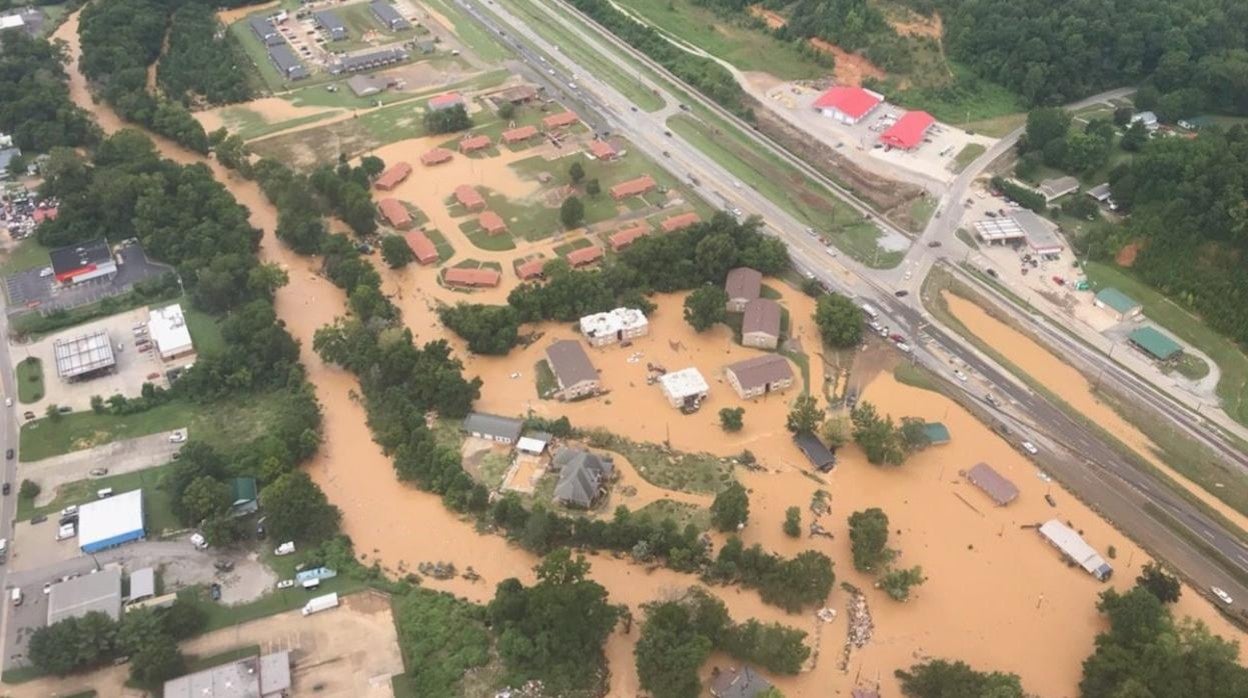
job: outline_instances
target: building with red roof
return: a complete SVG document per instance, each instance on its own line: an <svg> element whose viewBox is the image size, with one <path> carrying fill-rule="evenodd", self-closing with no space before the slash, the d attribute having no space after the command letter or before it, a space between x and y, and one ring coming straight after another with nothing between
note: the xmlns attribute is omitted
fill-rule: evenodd
<svg viewBox="0 0 1248 698"><path fill-rule="evenodd" d="M621 230L609 236L608 241L614 251L618 252L630 246L638 239L649 234L650 230L649 226L644 223L640 223L630 228Z"/></svg>
<svg viewBox="0 0 1248 698"><path fill-rule="evenodd" d="M389 225L394 228L400 230L405 230L411 227L412 223L411 217L407 209L399 200L392 198L386 198L380 200L377 205L380 213Z"/></svg>
<svg viewBox="0 0 1248 698"><path fill-rule="evenodd" d="M603 257L603 250L596 246L590 246L577 249L568 253L565 258L572 267L582 267L598 261Z"/></svg>
<svg viewBox="0 0 1248 698"><path fill-rule="evenodd" d="M456 92L450 92L431 98L428 103L428 109L435 111L439 111L459 106L464 106L463 96Z"/></svg>
<svg viewBox="0 0 1248 698"><path fill-rule="evenodd" d="M480 134L479 135L469 136L459 142L459 152L466 154L486 149L493 145L491 138L488 135Z"/></svg>
<svg viewBox="0 0 1248 698"><path fill-rule="evenodd" d="M618 201L629 197L642 195L654 189L657 185L654 179L648 175L644 175L640 177L620 183L611 187L610 192L611 197Z"/></svg>
<svg viewBox="0 0 1248 698"><path fill-rule="evenodd" d="M561 113L548 116L543 119L543 125L547 130L568 126L577 123L581 120L574 112L566 111Z"/></svg>
<svg viewBox="0 0 1248 698"><path fill-rule="evenodd" d="M519 143L529 139L539 134L537 127L530 125L520 127L504 131L501 135L503 142L507 144Z"/></svg>
<svg viewBox="0 0 1248 698"><path fill-rule="evenodd" d="M407 162L398 162L385 170L375 181L374 185L377 189L385 191L391 190L403 182L412 173L412 168Z"/></svg>
<svg viewBox="0 0 1248 698"><path fill-rule="evenodd" d="M911 111L902 116L894 125L881 134L880 141L887 146L904 150L912 150L921 144L927 132L935 122L934 117L923 111Z"/></svg>
<svg viewBox="0 0 1248 698"><path fill-rule="evenodd" d="M522 263L516 267L517 276L522 280L532 280L543 276L546 260L542 258L535 258Z"/></svg>
<svg viewBox="0 0 1248 698"><path fill-rule="evenodd" d="M701 219L696 213L691 212L687 212L674 216L670 217L662 221L661 226L664 232L674 232L691 226L699 223Z"/></svg>
<svg viewBox="0 0 1248 698"><path fill-rule="evenodd" d="M618 153L615 148L605 141L601 140L593 140L588 145L588 150L592 156L601 161L609 161L615 159Z"/></svg>
<svg viewBox="0 0 1248 698"><path fill-rule="evenodd" d="M473 186L465 184L457 187L454 192L455 199L459 204L463 206L469 211L476 211L484 209L486 202L482 196Z"/></svg>
<svg viewBox="0 0 1248 698"><path fill-rule="evenodd" d="M883 95L860 87L834 86L826 91L816 99L813 106L825 116L833 118L842 123L853 125L864 119L882 103Z"/></svg>
<svg viewBox="0 0 1248 698"><path fill-rule="evenodd" d="M441 164L452 159L453 155L452 151L438 147L430 150L420 156L421 163L425 166L431 166Z"/></svg>
<svg viewBox="0 0 1248 698"><path fill-rule="evenodd" d="M436 248L434 244L423 231L417 230L409 232L405 235L405 239L409 247L415 255L417 260L421 264L430 264L438 261L439 257Z"/></svg>
<svg viewBox="0 0 1248 698"><path fill-rule="evenodd" d="M461 268L451 268L444 271L443 280L448 285L464 287L495 287L500 283L501 275L497 270L486 268L473 269Z"/></svg>
<svg viewBox="0 0 1248 698"><path fill-rule="evenodd" d="M488 210L481 213L478 218L479 225L484 229L487 234L492 236L507 232L507 227L501 216L494 212Z"/></svg>

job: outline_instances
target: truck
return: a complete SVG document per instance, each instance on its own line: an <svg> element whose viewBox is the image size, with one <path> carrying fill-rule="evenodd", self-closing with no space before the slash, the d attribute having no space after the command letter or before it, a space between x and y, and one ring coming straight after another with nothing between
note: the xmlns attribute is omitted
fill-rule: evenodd
<svg viewBox="0 0 1248 698"><path fill-rule="evenodd" d="M337 607L339 605L338 594L334 592L332 593L310 599L301 610L302 615L307 616L325 610Z"/></svg>
<svg viewBox="0 0 1248 698"><path fill-rule="evenodd" d="M308 580L319 579L328 579L336 576L336 570L331 569L324 567L319 567L315 568L296 572L296 580L301 583Z"/></svg>

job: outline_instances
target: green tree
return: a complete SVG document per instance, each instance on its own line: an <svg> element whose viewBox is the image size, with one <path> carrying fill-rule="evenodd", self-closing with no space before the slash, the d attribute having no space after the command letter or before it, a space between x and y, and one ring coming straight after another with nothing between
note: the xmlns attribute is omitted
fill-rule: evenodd
<svg viewBox="0 0 1248 698"><path fill-rule="evenodd" d="M442 306L438 312L439 318L443 324L468 342L468 349L474 353L486 355L506 355L518 342L519 317L514 309L509 306L458 303L454 306Z"/></svg>
<svg viewBox="0 0 1248 698"><path fill-rule="evenodd" d="M1018 676L1000 672L982 673L976 671L962 661L951 662L937 659L913 666L906 670L896 670L895 675L901 682L902 693L910 698L1026 698Z"/></svg>
<svg viewBox="0 0 1248 698"><path fill-rule="evenodd" d="M204 520L224 512L228 509L231 503L231 491L229 485L208 476L201 476L190 482L181 495L181 510L185 515L183 522L188 525L197 525Z"/></svg>
<svg viewBox="0 0 1248 698"><path fill-rule="evenodd" d="M1146 589L1164 603L1174 603L1179 599L1181 592L1181 582L1177 577L1169 573L1163 566L1155 562L1148 562L1143 567L1141 573L1136 579L1136 584Z"/></svg>
<svg viewBox="0 0 1248 698"><path fill-rule="evenodd" d="M825 421L820 432L821 437L828 447L835 450L844 446L850 442L852 438L853 425L849 418L842 414L835 414Z"/></svg>
<svg viewBox="0 0 1248 698"><path fill-rule="evenodd" d="M402 236L390 235L382 239L381 248L382 258L390 268L397 269L405 267L416 259L415 254Z"/></svg>
<svg viewBox="0 0 1248 698"><path fill-rule="evenodd" d="M579 184L584 178L586 174L582 164L578 161L572 163L569 169L569 178L572 184L575 185Z"/></svg>
<svg viewBox="0 0 1248 698"><path fill-rule="evenodd" d="M164 641L145 643L130 654L130 678L141 685L156 686L186 673L186 662L176 643L167 637Z"/></svg>
<svg viewBox="0 0 1248 698"><path fill-rule="evenodd" d="M58 405L50 403L45 410L45 414L48 419L54 423L61 421L63 415Z"/></svg>
<svg viewBox="0 0 1248 698"><path fill-rule="evenodd" d="M276 540L290 540L316 542L329 537L338 531L341 514L337 507L329 503L324 494L311 480L305 472L297 471L282 475L260 491L260 505L267 513L269 534Z"/></svg>
<svg viewBox="0 0 1248 698"><path fill-rule="evenodd" d="M778 606L790 612L795 612L805 608L824 604L835 580L832 563L826 555L818 551L806 550L789 560L782 562L766 575L760 588L760 594L764 601Z"/></svg>
<svg viewBox="0 0 1248 698"><path fill-rule="evenodd" d="M35 482L29 479L23 479L19 488L19 498L33 501L41 493L41 487Z"/></svg>
<svg viewBox="0 0 1248 698"><path fill-rule="evenodd" d="M912 417L902 417L900 429L901 439L906 452L916 452L924 449L931 445L931 440L926 430L926 423L923 419Z"/></svg>
<svg viewBox="0 0 1248 698"><path fill-rule="evenodd" d="M684 302L684 320L699 333L705 331L717 323L724 322L727 316L726 305L728 301L727 293L719 286L705 285L697 288L687 295Z"/></svg>
<svg viewBox="0 0 1248 698"><path fill-rule="evenodd" d="M1120 147L1125 151L1130 152L1139 152L1149 140L1149 133L1146 127L1142 121L1138 121L1129 125L1119 143Z"/></svg>
<svg viewBox="0 0 1248 698"><path fill-rule="evenodd" d="M593 197L599 196L601 192L601 186L599 181L596 177L587 181L585 185L585 191L588 196Z"/></svg>
<svg viewBox="0 0 1248 698"><path fill-rule="evenodd" d="M880 508L870 508L862 511L854 512L848 519L851 546L855 568L865 572L875 571L888 562L894 556L887 546L889 531L889 521L887 516Z"/></svg>
<svg viewBox="0 0 1248 698"><path fill-rule="evenodd" d="M890 569L879 579L879 585L893 600L904 601L908 599L912 588L923 583L927 580L922 574L921 567L917 566L907 569Z"/></svg>
<svg viewBox="0 0 1248 698"><path fill-rule="evenodd" d="M743 417L745 409L741 407L729 408L725 407L719 411L719 416L721 428L725 431L732 432L739 432L743 427Z"/></svg>
<svg viewBox="0 0 1248 698"><path fill-rule="evenodd" d="M426 111L423 119L425 130L431 134L441 134L467 130L474 124L463 105L457 105L446 109Z"/></svg>
<svg viewBox="0 0 1248 698"><path fill-rule="evenodd" d="M900 429L896 427L890 417L880 417L871 403L865 401L858 404L851 413L854 440L864 451L870 463L877 464L899 465L903 463L906 455L905 441Z"/></svg>
<svg viewBox="0 0 1248 698"><path fill-rule="evenodd" d="M585 213L583 204L577 196L570 196L562 202L560 209L560 220L564 227L570 229L577 227L583 222Z"/></svg>
<svg viewBox="0 0 1248 698"><path fill-rule="evenodd" d="M693 698L701 694L701 685L698 673L713 648L712 638L698 632L688 610L679 603L671 602L649 607L634 652L640 686L656 698Z"/></svg>
<svg viewBox="0 0 1248 698"><path fill-rule="evenodd" d="M855 346L862 340L863 312L847 297L832 292L818 297L815 315L815 322L825 343L834 347L843 348Z"/></svg>
<svg viewBox="0 0 1248 698"><path fill-rule="evenodd" d="M749 514L749 502L748 495L745 489L739 482L733 481L716 495L710 509L712 523L718 530L728 532L737 530L747 522Z"/></svg>
<svg viewBox="0 0 1248 698"><path fill-rule="evenodd" d="M516 109L514 103L506 101L498 106L497 115L504 120L510 120L515 114Z"/></svg>
<svg viewBox="0 0 1248 698"><path fill-rule="evenodd" d="M1072 118L1070 114L1060 107L1042 107L1031 110L1028 114L1026 123L1023 151L1043 150L1051 141L1065 138L1070 126Z"/></svg>
<svg viewBox="0 0 1248 698"><path fill-rule="evenodd" d="M795 399L786 419L786 428L795 435L804 433L813 434L817 431L825 416L824 412L818 405L817 399L813 395L803 394Z"/></svg>
<svg viewBox="0 0 1248 698"><path fill-rule="evenodd" d="M93 395L89 403L94 414L104 414L106 411L106 405L103 397L99 395Z"/></svg>
<svg viewBox="0 0 1248 698"><path fill-rule="evenodd" d="M783 528L786 535L795 538L799 538L801 534L801 513L799 507L793 506L787 508Z"/></svg>

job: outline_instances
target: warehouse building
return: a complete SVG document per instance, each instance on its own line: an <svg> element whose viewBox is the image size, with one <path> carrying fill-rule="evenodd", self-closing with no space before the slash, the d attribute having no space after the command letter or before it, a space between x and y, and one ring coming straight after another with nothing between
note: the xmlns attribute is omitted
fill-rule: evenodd
<svg viewBox="0 0 1248 698"><path fill-rule="evenodd" d="M338 41L348 39L348 29L339 16L331 10L321 10L313 13L317 25L324 30L331 41Z"/></svg>
<svg viewBox="0 0 1248 698"><path fill-rule="evenodd" d="M268 53L271 61L278 70L286 79L297 80L309 77L309 72L289 46L284 43L268 46Z"/></svg>
<svg viewBox="0 0 1248 698"><path fill-rule="evenodd" d="M178 303L160 308L149 310L148 329L152 340L161 359L166 362L195 353L192 338L182 310Z"/></svg>
<svg viewBox="0 0 1248 698"><path fill-rule="evenodd" d="M648 319L639 309L620 307L607 312L597 313L582 317L579 321L580 330L591 346L598 347L646 336L649 331Z"/></svg>
<svg viewBox="0 0 1248 698"><path fill-rule="evenodd" d="M145 538L144 513L143 509L142 490L133 490L80 505L79 511L79 546L84 553L92 553Z"/></svg>
<svg viewBox="0 0 1248 698"><path fill-rule="evenodd" d="M907 151L912 150L921 145L928 132L935 123L935 119L929 113L922 111L911 111L903 115L896 123L881 134L880 141L887 146Z"/></svg>
<svg viewBox="0 0 1248 698"><path fill-rule="evenodd" d="M985 493L999 506L1006 506L1019 496L1019 489L1010 481L1001 475L989 465L981 462L972 467L966 474L967 480Z"/></svg>
<svg viewBox="0 0 1248 698"><path fill-rule="evenodd" d="M579 341L575 340L560 340L551 344L546 350L546 360L555 378L558 389L552 396L562 400L572 400L596 394L602 388L597 372Z"/></svg>
<svg viewBox="0 0 1248 698"><path fill-rule="evenodd" d="M787 389L793 385L794 375L788 362L783 356L776 354L765 354L728 365L725 369L725 375L728 381L741 398L748 399Z"/></svg>
<svg viewBox="0 0 1248 698"><path fill-rule="evenodd" d="M116 365L116 360L108 333L104 330L99 330L70 339L56 339L53 343L53 350L58 376L68 381L86 380L113 371Z"/></svg>
<svg viewBox="0 0 1248 698"><path fill-rule="evenodd" d="M1107 581L1113 573L1112 568L1094 549L1083 540L1079 534L1056 519L1052 519L1041 525L1038 531L1049 543L1060 550L1064 556L1100 581Z"/></svg>
<svg viewBox="0 0 1248 698"><path fill-rule="evenodd" d="M164 682L163 698L277 698L290 695L291 683L290 656L287 650L260 656L254 655Z"/></svg>
<svg viewBox="0 0 1248 698"><path fill-rule="evenodd" d="M1107 311L1119 321L1121 321L1138 316L1142 311L1142 305L1116 288L1108 287L1097 292L1093 300L1095 306Z"/></svg>
<svg viewBox="0 0 1248 698"><path fill-rule="evenodd" d="M381 25L391 31L395 31L408 29L412 26L406 19L402 17L394 7L388 3L380 0L374 0L370 5L370 9L375 17Z"/></svg>
<svg viewBox="0 0 1248 698"><path fill-rule="evenodd" d="M101 238L78 245L63 247L50 251L49 256L54 276L57 282L66 285L74 284L101 278L111 278L117 274L117 266L106 240Z"/></svg>
<svg viewBox="0 0 1248 698"><path fill-rule="evenodd" d="M872 113L883 101L883 95L860 87L840 86L833 86L815 100L813 107L825 116L848 125L857 124Z"/></svg>
<svg viewBox="0 0 1248 698"><path fill-rule="evenodd" d="M92 612L103 613L115 621L120 618L121 608L121 591L122 577L120 567L109 567L90 574L86 574L52 585L48 595L47 625L51 625L70 618L80 618Z"/></svg>
<svg viewBox="0 0 1248 698"><path fill-rule="evenodd" d="M1160 361L1167 361L1176 357L1181 354L1183 350L1181 345L1152 326L1144 326L1132 331L1128 336L1128 341L1135 347L1154 359Z"/></svg>
<svg viewBox="0 0 1248 698"><path fill-rule="evenodd" d="M746 346L765 349L775 349L778 345L781 330L782 318L782 310L779 304L773 300L761 298L757 298L746 304L742 320L742 344Z"/></svg>
<svg viewBox="0 0 1248 698"><path fill-rule="evenodd" d="M709 392L709 386L698 370L694 366L660 376L659 381L663 393L670 405L686 412L692 412L697 410Z"/></svg>

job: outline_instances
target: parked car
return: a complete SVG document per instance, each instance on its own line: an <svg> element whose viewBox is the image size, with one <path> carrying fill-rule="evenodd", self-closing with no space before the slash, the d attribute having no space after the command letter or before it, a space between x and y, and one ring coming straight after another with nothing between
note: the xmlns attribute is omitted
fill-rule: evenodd
<svg viewBox="0 0 1248 698"><path fill-rule="evenodd" d="M283 589L292 588L295 584L295 579L287 579L285 580L281 580L277 582L276 587L279 589Z"/></svg>
<svg viewBox="0 0 1248 698"><path fill-rule="evenodd" d="M953 373L959 381L966 382L968 379L967 375L960 370L954 369Z"/></svg>
<svg viewBox="0 0 1248 698"><path fill-rule="evenodd" d="M224 560L218 560L214 562L214 568L220 572L228 572L234 570L234 564L232 561Z"/></svg>
<svg viewBox="0 0 1248 698"><path fill-rule="evenodd" d="M276 556L282 556L292 554L297 550L293 541L288 541L281 544L273 551Z"/></svg>
<svg viewBox="0 0 1248 698"><path fill-rule="evenodd" d="M109 472L107 468L94 468L89 471L89 475L95 477L105 476Z"/></svg>
<svg viewBox="0 0 1248 698"><path fill-rule="evenodd" d="M43 586L43 594L50 594L52 586L52 582L46 582Z"/></svg>
<svg viewBox="0 0 1248 698"><path fill-rule="evenodd" d="M187 441L187 434L185 430L178 430L169 435L169 443L183 443Z"/></svg>
<svg viewBox="0 0 1248 698"><path fill-rule="evenodd" d="M47 520L47 516L41 514L35 516L31 518L30 522L32 525L42 523Z"/></svg>
<svg viewBox="0 0 1248 698"><path fill-rule="evenodd" d="M68 516L76 514L78 510L78 505L70 505L61 510L60 515L63 516Z"/></svg>
<svg viewBox="0 0 1248 698"><path fill-rule="evenodd" d="M5 496L9 495L11 491L11 483L5 482L2 487L2 494Z"/></svg>
<svg viewBox="0 0 1248 698"><path fill-rule="evenodd" d="M10 407L13 405L13 401L11 397L6 397L5 400L5 405L6 407Z"/></svg>
<svg viewBox="0 0 1248 698"><path fill-rule="evenodd" d="M1032 443L1028 441L1025 441L1020 444L1023 450L1032 455L1038 454L1038 448Z"/></svg>
<svg viewBox="0 0 1248 698"><path fill-rule="evenodd" d="M6 460L12 460L15 455L14 449L10 448L6 450Z"/></svg>
<svg viewBox="0 0 1248 698"><path fill-rule="evenodd" d="M1046 502L1052 507L1056 506L1055 500L1051 494L1045 494L1044 497Z"/></svg>
<svg viewBox="0 0 1248 698"><path fill-rule="evenodd" d="M210 587L210 593L212 600L217 601L221 600L221 586L217 583L213 583Z"/></svg>
<svg viewBox="0 0 1248 698"><path fill-rule="evenodd" d="M1211 591L1219 600L1228 605L1233 604L1233 598L1225 591L1218 587L1215 586L1211 587Z"/></svg>
<svg viewBox="0 0 1248 698"><path fill-rule="evenodd" d="M191 542L196 549L203 550L208 548L209 546L205 538L199 533L194 533L190 538Z"/></svg>
<svg viewBox="0 0 1248 698"><path fill-rule="evenodd" d="M35 412L30 411L26 411L23 415L24 419L28 420L32 420L36 418Z"/></svg>
<svg viewBox="0 0 1248 698"><path fill-rule="evenodd" d="M904 289L896 290L894 294L897 298L902 298L908 296L908 291Z"/></svg>

